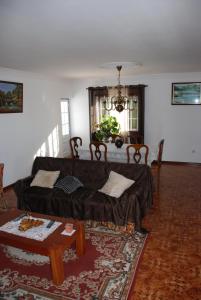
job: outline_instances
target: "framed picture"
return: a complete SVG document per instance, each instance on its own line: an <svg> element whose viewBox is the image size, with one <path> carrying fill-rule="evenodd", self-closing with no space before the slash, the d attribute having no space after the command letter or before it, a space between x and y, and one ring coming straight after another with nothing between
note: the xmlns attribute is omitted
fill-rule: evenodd
<svg viewBox="0 0 201 300"><path fill-rule="evenodd" d="M0 113L19 113L23 112L23 84L21 83L4 81L0 81Z"/></svg>
<svg viewBox="0 0 201 300"><path fill-rule="evenodd" d="M201 103L201 82L190 82L188 83L172 83L172 104L175 105L200 105Z"/></svg>

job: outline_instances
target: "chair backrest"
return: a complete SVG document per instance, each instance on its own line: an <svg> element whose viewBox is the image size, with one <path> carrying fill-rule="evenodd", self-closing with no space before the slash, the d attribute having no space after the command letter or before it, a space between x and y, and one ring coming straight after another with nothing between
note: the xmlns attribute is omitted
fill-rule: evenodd
<svg viewBox="0 0 201 300"><path fill-rule="evenodd" d="M158 149L158 154L157 161L158 167L160 167L162 163L162 159L164 144L164 139L163 139L159 142Z"/></svg>
<svg viewBox="0 0 201 300"><path fill-rule="evenodd" d="M107 145L105 143L99 142L94 142L96 141L92 142L89 145L90 152L91 156L91 160L101 160L102 156L104 161L107 161Z"/></svg>
<svg viewBox="0 0 201 300"><path fill-rule="evenodd" d="M3 192L3 176L4 164L2 163L0 163L0 196L2 196Z"/></svg>
<svg viewBox="0 0 201 300"><path fill-rule="evenodd" d="M142 144L144 143L143 138L143 136L138 132L133 131L129 131L128 139L129 139L130 144Z"/></svg>
<svg viewBox="0 0 201 300"><path fill-rule="evenodd" d="M127 154L127 163L130 163L130 159L131 153L132 151L132 157L135 163L142 163L147 164L148 160L149 148L147 145L143 144L131 144L126 147Z"/></svg>
<svg viewBox="0 0 201 300"><path fill-rule="evenodd" d="M69 140L71 151L71 157L74 159L79 159L78 148L80 144L81 147L82 145L82 139L79 137L73 137ZM79 143L79 144L78 146L78 141Z"/></svg>

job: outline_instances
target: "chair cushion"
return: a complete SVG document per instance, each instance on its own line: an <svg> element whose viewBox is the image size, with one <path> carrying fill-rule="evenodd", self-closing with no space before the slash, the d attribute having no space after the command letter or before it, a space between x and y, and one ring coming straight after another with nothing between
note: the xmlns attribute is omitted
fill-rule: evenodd
<svg viewBox="0 0 201 300"><path fill-rule="evenodd" d="M124 191L130 187L135 181L127 178L122 175L117 173L113 171L111 171L108 179L104 186L100 189L98 191L110 196L117 198L118 198L122 195Z"/></svg>
<svg viewBox="0 0 201 300"><path fill-rule="evenodd" d="M31 186L36 186L48 188L53 188L54 184L56 181L60 173L60 171L54 171L38 170L38 171L35 176L33 180L30 185Z"/></svg>
<svg viewBox="0 0 201 300"><path fill-rule="evenodd" d="M73 192L79 188L79 187L83 187L83 185L79 180L79 179L73 176L66 176L63 178L58 180L54 186L57 188L59 188L63 190L64 192L69 194Z"/></svg>

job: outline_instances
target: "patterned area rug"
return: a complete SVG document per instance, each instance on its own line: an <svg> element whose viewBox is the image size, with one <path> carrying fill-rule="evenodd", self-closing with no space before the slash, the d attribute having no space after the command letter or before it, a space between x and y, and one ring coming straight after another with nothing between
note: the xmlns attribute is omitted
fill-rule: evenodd
<svg viewBox="0 0 201 300"><path fill-rule="evenodd" d="M129 299L129 293L136 271L136 269L144 248L147 236L136 233L131 235L114 232L110 230L101 230L101 228L86 229L86 251L85 255L79 258L76 255L74 247L65 252L64 257L65 279L61 286L54 285L51 279L51 272L49 258L44 256L26 252L22 250L4 245L0 245L0 255L1 259L0 270L0 299L37 300L50 300L54 299L73 300L122 300Z"/></svg>

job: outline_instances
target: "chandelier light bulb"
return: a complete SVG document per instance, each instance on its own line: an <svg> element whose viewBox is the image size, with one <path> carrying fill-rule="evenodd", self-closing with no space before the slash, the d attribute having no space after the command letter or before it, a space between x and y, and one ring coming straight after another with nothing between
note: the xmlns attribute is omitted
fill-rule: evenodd
<svg viewBox="0 0 201 300"><path fill-rule="evenodd" d="M130 98L127 96L123 96L122 93L122 86L120 80L120 74L122 67L122 65L117 65L116 68L118 72L118 84L115 88L117 89L117 95L112 97L104 97L105 99L103 102L104 109L107 111L115 110L119 112L119 113L123 111L123 110L127 110L131 111L135 109L135 105L138 101L138 97L136 96Z"/></svg>

